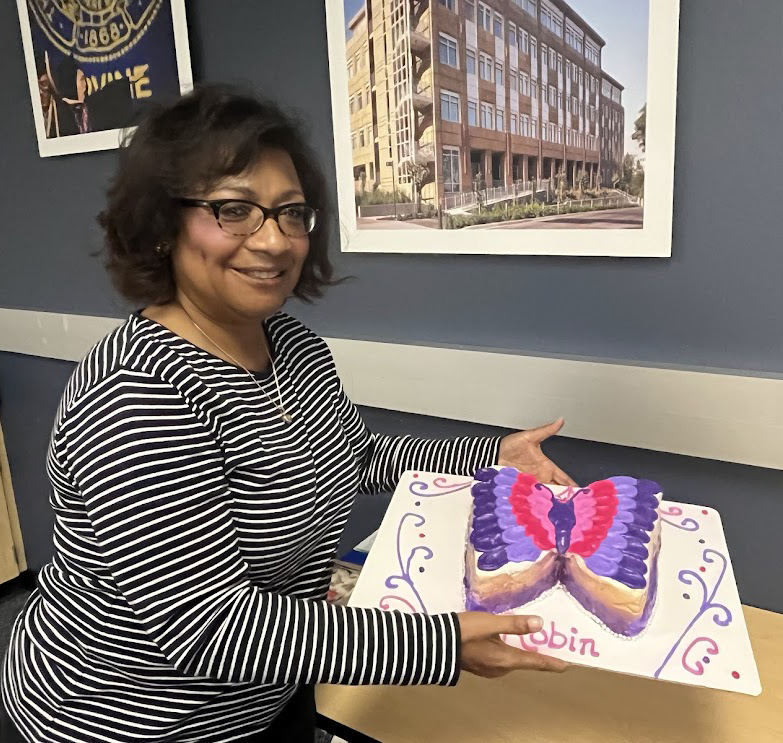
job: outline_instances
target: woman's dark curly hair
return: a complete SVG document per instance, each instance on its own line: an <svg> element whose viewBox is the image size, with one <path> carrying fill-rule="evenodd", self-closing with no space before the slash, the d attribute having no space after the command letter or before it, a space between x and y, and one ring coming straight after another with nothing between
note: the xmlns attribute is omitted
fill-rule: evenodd
<svg viewBox="0 0 783 743"><path fill-rule="evenodd" d="M146 117L121 149L119 167L108 193L106 209L97 217L105 232L106 267L117 290L133 303L162 304L175 298L176 287L171 262L156 251L157 245L174 243L180 231L181 209L176 197L205 193L224 177L243 173L257 161L262 151L269 148L278 148L287 152L294 163L307 203L320 210L320 219L310 236L310 248L293 294L306 302L322 295L324 286L332 284L332 267L328 258L329 226L324 217L329 215L329 192L317 158L306 143L298 123L274 104L227 86L210 85L198 88Z"/></svg>

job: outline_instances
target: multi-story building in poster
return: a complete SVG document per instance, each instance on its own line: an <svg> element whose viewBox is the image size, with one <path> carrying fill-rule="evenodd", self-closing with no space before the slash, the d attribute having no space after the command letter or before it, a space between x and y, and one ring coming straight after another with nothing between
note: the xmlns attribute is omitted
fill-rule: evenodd
<svg viewBox="0 0 783 743"><path fill-rule="evenodd" d="M568 185L585 176L590 185L611 185L611 174L621 168L624 135L623 86L602 71L601 59L605 41L569 4L561 0L366 0L364 7L350 20L347 44L354 173L358 189L400 190L434 205L441 203L445 194L470 191L479 186L504 186L563 174Z"/></svg>

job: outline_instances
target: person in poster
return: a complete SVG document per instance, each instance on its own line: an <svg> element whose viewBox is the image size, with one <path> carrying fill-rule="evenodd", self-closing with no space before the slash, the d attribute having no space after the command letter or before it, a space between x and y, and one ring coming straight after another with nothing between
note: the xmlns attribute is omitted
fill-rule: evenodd
<svg viewBox="0 0 783 743"><path fill-rule="evenodd" d="M32 105L40 107L43 119L43 137L50 139L121 129L132 125L153 101L157 103L178 96L182 89L183 71L178 69L175 27L172 15L172 3L182 0L22 0L27 13L20 7L23 34L28 30L33 54L39 97Z"/></svg>

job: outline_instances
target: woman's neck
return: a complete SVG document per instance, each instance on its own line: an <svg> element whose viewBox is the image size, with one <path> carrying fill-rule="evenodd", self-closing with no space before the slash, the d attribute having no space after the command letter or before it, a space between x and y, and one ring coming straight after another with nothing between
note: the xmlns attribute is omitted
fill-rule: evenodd
<svg viewBox="0 0 783 743"><path fill-rule="evenodd" d="M160 323L172 331L203 349L222 358L229 363L239 365L251 371L265 371L269 366L271 357L261 318L257 320L239 320L235 321L222 318L216 318L186 297L182 297L170 303L146 308L141 314Z"/></svg>

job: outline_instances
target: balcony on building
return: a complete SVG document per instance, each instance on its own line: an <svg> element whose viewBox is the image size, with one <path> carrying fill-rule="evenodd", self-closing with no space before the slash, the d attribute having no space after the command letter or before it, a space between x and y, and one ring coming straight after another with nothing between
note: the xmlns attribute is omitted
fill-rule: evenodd
<svg viewBox="0 0 783 743"><path fill-rule="evenodd" d="M412 96L412 100L414 108L420 111L425 111L434 105L430 94L419 89L414 89Z"/></svg>
<svg viewBox="0 0 783 743"><path fill-rule="evenodd" d="M411 30L408 35L411 52L420 55L429 54L431 43L429 34L418 30Z"/></svg>

